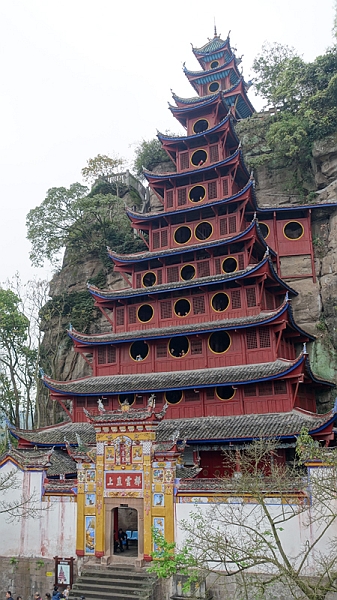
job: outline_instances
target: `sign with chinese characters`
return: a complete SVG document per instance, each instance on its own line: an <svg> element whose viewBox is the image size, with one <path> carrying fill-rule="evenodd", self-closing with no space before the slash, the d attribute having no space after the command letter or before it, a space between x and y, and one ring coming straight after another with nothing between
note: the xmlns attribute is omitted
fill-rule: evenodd
<svg viewBox="0 0 337 600"><path fill-rule="evenodd" d="M143 484L143 476L142 472L129 472L131 471L123 472L114 471L112 472L105 472L105 489L109 491L110 490L142 490Z"/></svg>

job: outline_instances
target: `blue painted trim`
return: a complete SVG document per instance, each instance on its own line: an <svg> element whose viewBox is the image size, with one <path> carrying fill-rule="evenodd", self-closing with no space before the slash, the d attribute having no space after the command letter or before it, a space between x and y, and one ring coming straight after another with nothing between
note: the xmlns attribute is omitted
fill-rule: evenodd
<svg viewBox="0 0 337 600"><path fill-rule="evenodd" d="M199 103L197 99L195 104L189 104L183 107L179 107L168 104L170 109L173 113L184 113L190 111L191 109L198 108L202 108L207 106L213 103L214 101L215 100L219 98L223 100L223 99L220 92L219 93L211 95L209 99L205 101Z"/></svg>
<svg viewBox="0 0 337 600"><path fill-rule="evenodd" d="M180 173L173 172L173 173L156 174L152 172L147 171L143 171L144 176L150 181L153 180L158 180L177 179L182 178L193 175L211 171L212 170L224 166L229 163L239 155L242 162L241 166L249 177L249 174L243 160L242 150L238 148L234 153L225 159L219 162L213 164L206 167L200 168L196 170L187 171Z"/></svg>
<svg viewBox="0 0 337 600"><path fill-rule="evenodd" d="M257 212L262 213L285 212L290 211L294 212L297 211L301 211L311 209L327 208L331 207L336 208L337 206L337 202L332 203L311 204L305 205L300 205L288 207L263 208L259 208L257 204L256 205Z"/></svg>
<svg viewBox="0 0 337 600"><path fill-rule="evenodd" d="M211 41L206 44L201 48L193 48L192 46L192 52L196 55L206 56L212 52L222 50L220 49L225 48L226 45L229 45L229 37L227 37L223 44L218 46L219 47L209 50L203 50L203 48L204 48L211 45L214 40Z"/></svg>
<svg viewBox="0 0 337 600"><path fill-rule="evenodd" d="M230 115L228 115L223 119L221 120L219 124L210 129L208 129L200 133L188 136L174 137L160 133L160 132L156 133L159 140L170 141L177 142L175 143L183 142L191 140L195 140L209 134L211 134L217 131L226 123L230 120L231 130L232 134L234 135L239 145L239 140L233 127L232 126L232 120Z"/></svg>
<svg viewBox="0 0 337 600"><path fill-rule="evenodd" d="M183 70L186 76L205 76L213 73L218 74L221 70L226 69L226 68L233 59L235 60L235 56L233 52L232 52L226 62L223 64L213 69L208 69L196 71L191 71L184 67Z"/></svg>

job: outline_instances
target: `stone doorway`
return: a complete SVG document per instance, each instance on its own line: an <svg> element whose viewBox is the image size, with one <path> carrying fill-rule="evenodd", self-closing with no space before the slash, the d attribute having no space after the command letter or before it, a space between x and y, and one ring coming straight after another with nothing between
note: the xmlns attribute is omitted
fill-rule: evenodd
<svg viewBox="0 0 337 600"><path fill-rule="evenodd" d="M105 561L108 563L115 563L132 564L138 566L142 564L144 550L143 503L143 499L106 498L105 501ZM120 553L120 549L116 549L115 538L119 528L128 533L128 551L123 544L124 551Z"/></svg>

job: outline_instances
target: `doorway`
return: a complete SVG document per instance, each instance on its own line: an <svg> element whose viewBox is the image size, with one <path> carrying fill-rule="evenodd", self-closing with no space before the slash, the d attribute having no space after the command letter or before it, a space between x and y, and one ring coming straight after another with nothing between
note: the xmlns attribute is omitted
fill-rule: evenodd
<svg viewBox="0 0 337 600"><path fill-rule="evenodd" d="M138 558L138 511L134 508L130 507L127 505L120 504L120 506L112 509L112 514L111 525L113 529L111 537L113 538L113 548L111 548L112 553L122 559L129 557Z"/></svg>
<svg viewBox="0 0 337 600"><path fill-rule="evenodd" d="M124 563L134 564L139 567L142 563L144 551L144 528L143 499L139 498L105 498L105 558L108 563ZM120 528L127 534L128 542L128 549L126 549L126 542L123 546L123 552L120 551L120 547L117 548L116 541L119 547L118 531Z"/></svg>

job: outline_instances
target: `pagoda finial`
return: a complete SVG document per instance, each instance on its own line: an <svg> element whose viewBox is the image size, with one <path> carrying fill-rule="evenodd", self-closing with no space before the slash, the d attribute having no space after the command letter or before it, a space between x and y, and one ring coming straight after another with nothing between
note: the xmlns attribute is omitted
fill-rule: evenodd
<svg viewBox="0 0 337 600"><path fill-rule="evenodd" d="M214 37L217 37L217 30L215 20L215 16L214 18Z"/></svg>

